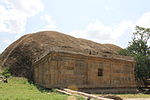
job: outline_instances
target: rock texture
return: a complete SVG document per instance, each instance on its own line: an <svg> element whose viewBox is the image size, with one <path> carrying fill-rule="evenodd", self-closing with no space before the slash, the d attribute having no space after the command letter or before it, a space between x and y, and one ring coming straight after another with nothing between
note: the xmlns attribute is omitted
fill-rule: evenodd
<svg viewBox="0 0 150 100"><path fill-rule="evenodd" d="M73 36L65 35L65 34L53 31L42 31L44 32L39 32L25 35L23 36L19 39L6 48L5 51L1 54L0 59L1 61L2 59L2 66L5 67L10 67L11 73L16 76L22 76L32 79L32 67L31 67L34 60L50 50L51 49L59 50L74 51L72 52L94 55L100 55L105 54L116 55L118 50L122 49L121 48L115 45L111 44L101 44L88 40L77 38L71 37Z"/></svg>

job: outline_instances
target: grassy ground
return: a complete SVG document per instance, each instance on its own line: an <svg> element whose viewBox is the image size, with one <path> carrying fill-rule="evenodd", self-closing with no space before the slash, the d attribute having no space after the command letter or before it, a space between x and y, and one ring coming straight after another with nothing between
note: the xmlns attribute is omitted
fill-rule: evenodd
<svg viewBox="0 0 150 100"><path fill-rule="evenodd" d="M118 96L122 98L150 98L150 94L146 94L139 93L135 94L94 94L98 96L109 95L114 95Z"/></svg>
<svg viewBox="0 0 150 100"><path fill-rule="evenodd" d="M119 96L123 98L150 98L150 94L145 94L139 93L137 94L116 94Z"/></svg>
<svg viewBox="0 0 150 100"><path fill-rule="evenodd" d="M42 89L44 88L36 88L38 87L34 85L29 83L26 79L22 78L17 78L13 77L8 80L8 83L6 83L0 82L0 100L69 100L69 98L74 98L76 100L84 100L83 98L79 97L70 96L63 94L61 94L53 90L53 91Z"/></svg>
<svg viewBox="0 0 150 100"><path fill-rule="evenodd" d="M6 83L0 82L0 100L86 100L80 97L70 96L63 94L61 94L57 92L54 90L52 91L43 89L43 88L35 86L34 84L30 84L26 79L22 78L19 78L13 77L8 80L8 83ZM113 95L117 95L123 98L150 98L150 95L146 94L115 94ZM100 93L99 95L101 95Z"/></svg>

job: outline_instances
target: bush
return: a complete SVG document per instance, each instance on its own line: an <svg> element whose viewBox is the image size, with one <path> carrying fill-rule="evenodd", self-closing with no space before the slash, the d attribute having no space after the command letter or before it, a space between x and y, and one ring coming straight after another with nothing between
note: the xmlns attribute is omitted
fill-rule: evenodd
<svg viewBox="0 0 150 100"><path fill-rule="evenodd" d="M5 78L9 78L11 76L10 69L9 68L5 68L3 72L0 74L3 75Z"/></svg>

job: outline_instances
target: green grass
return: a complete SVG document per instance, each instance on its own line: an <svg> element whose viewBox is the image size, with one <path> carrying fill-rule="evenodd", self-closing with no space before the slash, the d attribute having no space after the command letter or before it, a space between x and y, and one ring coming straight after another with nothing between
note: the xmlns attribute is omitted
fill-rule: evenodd
<svg viewBox="0 0 150 100"><path fill-rule="evenodd" d="M98 96L109 95L114 95L118 96L122 98L150 98L150 95L148 94L136 93L138 94L128 94L124 93L126 94L94 94Z"/></svg>
<svg viewBox="0 0 150 100"><path fill-rule="evenodd" d="M28 79L22 78L13 77L8 79L8 83L6 83L0 82L0 100L85 100L85 99L80 97L74 96L70 96L56 92L55 90L47 90L41 87L35 86L34 84L30 84L27 80ZM113 95L117 95L123 98L150 98L150 95L148 94L144 94L138 93L140 94L115 94ZM101 95L103 94L99 94L97 95Z"/></svg>
<svg viewBox="0 0 150 100"><path fill-rule="evenodd" d="M139 93L135 94L119 94L117 95L123 98L150 98L150 94L146 94Z"/></svg>
<svg viewBox="0 0 150 100"><path fill-rule="evenodd" d="M31 84L24 78L19 78L13 77L9 79L8 78L8 83L6 83L0 82L0 100L68 100L69 96L64 94L61 94L55 91L46 90L42 88L36 88L38 87L33 84ZM75 96L76 100L84 100L84 99L80 97L76 97Z"/></svg>

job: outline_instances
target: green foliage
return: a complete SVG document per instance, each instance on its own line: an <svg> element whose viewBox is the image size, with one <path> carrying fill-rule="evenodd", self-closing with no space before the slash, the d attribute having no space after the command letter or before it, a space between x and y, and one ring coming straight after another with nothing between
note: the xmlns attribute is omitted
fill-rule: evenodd
<svg viewBox="0 0 150 100"><path fill-rule="evenodd" d="M136 76L138 79L143 80L150 78L150 47L148 46L148 42L150 38L150 28L145 28L137 26L136 25L135 30L136 32L133 33L133 37L131 42L129 42L129 46L127 48L120 51L118 53L125 56L130 56L134 57L134 58L136 62L136 69L135 67Z"/></svg>
<svg viewBox="0 0 150 100"><path fill-rule="evenodd" d="M133 54L136 55L148 56L149 55L150 57L150 47L148 47L148 43L147 45L149 38L150 40L150 28L145 28L137 26L136 26L135 30L137 31L133 33L133 38L131 42L128 43L130 43L127 49Z"/></svg>
<svg viewBox="0 0 150 100"><path fill-rule="evenodd" d="M9 78L11 75L10 70L7 66L7 69L6 67L2 73L1 73L5 78Z"/></svg>
<svg viewBox="0 0 150 100"><path fill-rule="evenodd" d="M150 61L148 57L149 56L138 55L134 56L134 57L137 63L136 66L136 71L135 69L137 78L139 78L139 79L144 81L145 79L149 79L150 77L150 62L149 64Z"/></svg>
<svg viewBox="0 0 150 100"><path fill-rule="evenodd" d="M117 52L119 53L117 54L125 56L130 56L130 52L126 49L123 49Z"/></svg>

